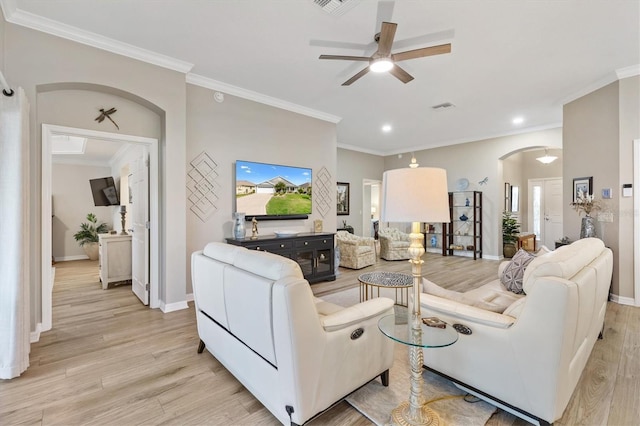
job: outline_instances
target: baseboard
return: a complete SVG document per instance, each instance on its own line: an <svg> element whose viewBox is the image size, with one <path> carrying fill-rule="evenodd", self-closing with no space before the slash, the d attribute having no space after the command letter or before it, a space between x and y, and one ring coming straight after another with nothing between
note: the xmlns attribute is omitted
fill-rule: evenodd
<svg viewBox="0 0 640 426"><path fill-rule="evenodd" d="M635 299L631 297L623 297L618 295L612 294L609 295L609 300L616 303L623 305L637 306L635 304Z"/></svg>
<svg viewBox="0 0 640 426"><path fill-rule="evenodd" d="M484 259L491 260L504 260L504 257L502 256L491 255L487 255L483 254L482 258Z"/></svg>
<svg viewBox="0 0 640 426"><path fill-rule="evenodd" d="M90 258L86 255L76 255L72 256L68 256L54 257L54 260L57 262L67 261L80 260L87 260Z"/></svg>
<svg viewBox="0 0 640 426"><path fill-rule="evenodd" d="M186 296L186 300L187 302L191 302L194 301L194 297L193 293L188 293Z"/></svg>
<svg viewBox="0 0 640 426"><path fill-rule="evenodd" d="M167 313L184 309L188 309L188 305L186 300L184 301L176 302L168 304L166 304L163 302L160 303L160 308L162 312Z"/></svg>
<svg viewBox="0 0 640 426"><path fill-rule="evenodd" d="M36 326L35 331L31 332L30 335L30 343L34 343L39 341L40 336L42 327L41 324L42 323L37 323Z"/></svg>

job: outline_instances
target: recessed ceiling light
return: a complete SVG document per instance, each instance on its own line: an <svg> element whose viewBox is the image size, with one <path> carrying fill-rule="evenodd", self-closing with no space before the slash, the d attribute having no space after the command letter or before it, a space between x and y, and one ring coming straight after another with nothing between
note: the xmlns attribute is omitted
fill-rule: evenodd
<svg viewBox="0 0 640 426"><path fill-rule="evenodd" d="M390 132L392 129L391 125L387 124L386 124L382 126L382 131L386 133Z"/></svg>
<svg viewBox="0 0 640 426"><path fill-rule="evenodd" d="M513 118L512 123L515 125L522 124L524 122L524 118L520 116L518 117Z"/></svg>

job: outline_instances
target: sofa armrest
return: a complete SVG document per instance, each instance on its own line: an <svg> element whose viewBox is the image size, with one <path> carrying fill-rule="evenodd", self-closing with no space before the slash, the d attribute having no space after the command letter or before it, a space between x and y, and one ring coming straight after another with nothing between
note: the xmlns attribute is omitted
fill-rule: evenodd
<svg viewBox="0 0 640 426"><path fill-rule="evenodd" d="M510 327L516 320L516 318L509 316L485 310L477 307L471 306L455 301L428 294L420 293L420 300L421 307L434 311L439 312L453 318L458 318L472 323L481 324L492 327L505 329Z"/></svg>
<svg viewBox="0 0 640 426"><path fill-rule="evenodd" d="M321 323L325 331L330 332L340 330L359 323L368 319L385 314L393 314L393 308L394 302L391 298L379 297L345 308L337 312L325 316L321 319Z"/></svg>
<svg viewBox="0 0 640 426"><path fill-rule="evenodd" d="M359 243L355 240L349 239L339 239L341 240L337 240L337 244L348 246L357 246L358 244Z"/></svg>

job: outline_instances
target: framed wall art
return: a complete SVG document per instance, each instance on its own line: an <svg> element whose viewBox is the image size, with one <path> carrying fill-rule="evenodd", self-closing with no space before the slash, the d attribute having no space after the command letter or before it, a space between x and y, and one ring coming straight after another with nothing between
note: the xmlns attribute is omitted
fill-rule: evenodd
<svg viewBox="0 0 640 426"><path fill-rule="evenodd" d="M593 192L593 177L583 177L579 178L573 178L573 202L576 203L577 201L579 192L581 192L585 195L591 195Z"/></svg>
<svg viewBox="0 0 640 426"><path fill-rule="evenodd" d="M337 215L349 215L349 195L350 197L349 190L349 183L341 182L337 182Z"/></svg>

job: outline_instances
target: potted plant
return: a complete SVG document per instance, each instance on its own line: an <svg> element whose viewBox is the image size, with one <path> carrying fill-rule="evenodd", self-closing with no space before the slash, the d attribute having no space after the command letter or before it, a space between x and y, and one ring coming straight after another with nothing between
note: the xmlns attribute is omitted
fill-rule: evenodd
<svg viewBox="0 0 640 426"><path fill-rule="evenodd" d="M510 211L503 212L502 223L503 249L503 253L504 257L509 258L513 257L517 251L516 244L520 230L520 225L516 219Z"/></svg>
<svg viewBox="0 0 640 426"><path fill-rule="evenodd" d="M97 218L93 213L89 213L86 218L88 222L82 223L79 231L74 234L74 238L84 250L90 260L98 260L98 240L99 242L98 234L107 233L108 229L107 224L102 221L99 225Z"/></svg>

